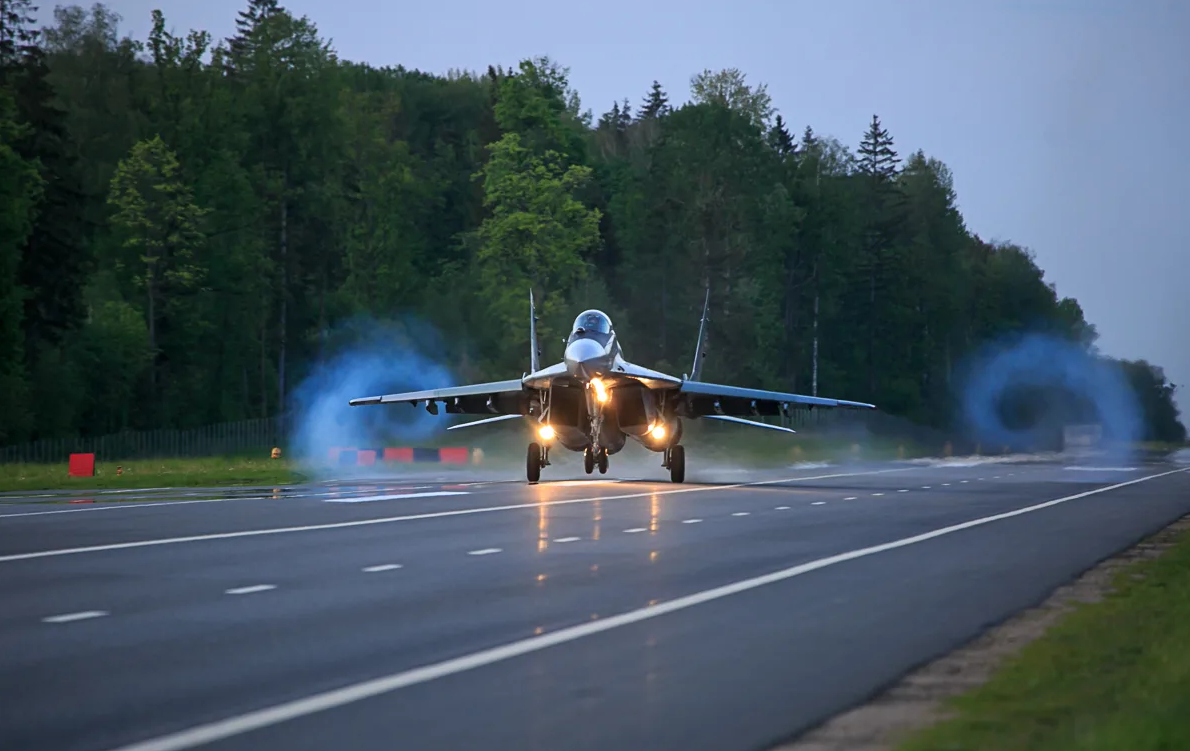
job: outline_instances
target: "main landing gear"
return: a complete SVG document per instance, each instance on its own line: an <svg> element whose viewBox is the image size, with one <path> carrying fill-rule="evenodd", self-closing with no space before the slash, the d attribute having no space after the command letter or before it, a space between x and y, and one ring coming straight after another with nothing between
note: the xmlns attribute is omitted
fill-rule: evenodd
<svg viewBox="0 0 1190 751"><path fill-rule="evenodd" d="M665 450L663 460L663 467L670 469L671 481L675 483L680 483L684 482L685 470L685 459L684 446L679 444L671 446Z"/></svg>
<svg viewBox="0 0 1190 751"><path fill-rule="evenodd" d="M529 444L527 455L527 478L530 483L535 483L539 481L542 467L549 465L549 453L548 446L543 448L541 444L535 442Z"/></svg>
<svg viewBox="0 0 1190 751"><path fill-rule="evenodd" d="M609 461L607 450L604 447L595 452L589 447L584 450L584 472L591 475L597 465L600 473L605 475L608 469Z"/></svg>

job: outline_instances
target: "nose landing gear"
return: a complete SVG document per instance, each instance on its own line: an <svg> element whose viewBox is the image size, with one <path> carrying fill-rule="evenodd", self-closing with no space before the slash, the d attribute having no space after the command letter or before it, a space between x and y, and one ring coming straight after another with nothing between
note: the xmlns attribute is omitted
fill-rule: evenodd
<svg viewBox="0 0 1190 751"><path fill-rule="evenodd" d="M679 444L673 445L666 449L663 456L663 467L670 469L671 481L675 483L683 483L685 474L685 459L684 446Z"/></svg>
<svg viewBox="0 0 1190 751"><path fill-rule="evenodd" d="M541 444L535 442L529 444L528 448L526 470L527 468L527 478L530 483L537 483L540 478L541 469L550 464L549 459L549 452L548 445L543 448Z"/></svg>

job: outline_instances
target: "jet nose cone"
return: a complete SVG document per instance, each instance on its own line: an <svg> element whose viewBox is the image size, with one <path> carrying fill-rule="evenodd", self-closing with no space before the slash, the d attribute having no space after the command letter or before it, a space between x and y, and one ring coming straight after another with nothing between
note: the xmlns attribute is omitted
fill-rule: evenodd
<svg viewBox="0 0 1190 751"><path fill-rule="evenodd" d="M596 341L588 339L578 339L567 346L564 357L568 372L573 376L586 380L601 373L605 366L604 359L604 350Z"/></svg>

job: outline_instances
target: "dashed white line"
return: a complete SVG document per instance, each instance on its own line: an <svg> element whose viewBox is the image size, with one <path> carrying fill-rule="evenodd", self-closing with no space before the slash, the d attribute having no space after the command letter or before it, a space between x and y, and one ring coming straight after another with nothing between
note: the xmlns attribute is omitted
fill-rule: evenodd
<svg viewBox="0 0 1190 751"><path fill-rule="evenodd" d="M109 614L105 611L85 611L46 617L41 620L47 623L65 623L102 617Z"/></svg>
<svg viewBox="0 0 1190 751"><path fill-rule="evenodd" d="M693 519L687 519L682 521L682 523L686 524L690 524L699 523L703 521L702 519L695 518Z"/></svg>
<svg viewBox="0 0 1190 751"><path fill-rule="evenodd" d="M942 483L942 486L949 486L952 484L950 483Z"/></svg>
<svg viewBox="0 0 1190 751"><path fill-rule="evenodd" d="M814 502L810 505L814 505L816 506L821 505L825 505L826 501L816 501L818 502Z"/></svg>
<svg viewBox="0 0 1190 751"><path fill-rule="evenodd" d="M750 515L750 512L734 512L731 516L737 517L741 517Z"/></svg>
<svg viewBox="0 0 1190 751"><path fill-rule="evenodd" d="M896 492L900 493L905 493L909 492L908 489L901 489Z"/></svg>
<svg viewBox="0 0 1190 751"><path fill-rule="evenodd" d="M857 497L853 497L846 497L842 500L849 501L857 500Z"/></svg>
<svg viewBox="0 0 1190 751"><path fill-rule="evenodd" d="M883 496L885 494L882 492L878 493L873 493L872 496L875 497Z"/></svg>
<svg viewBox="0 0 1190 751"><path fill-rule="evenodd" d="M637 528L633 528L625 529L623 532L632 534L637 533L642 533L647 531L647 528L639 527Z"/></svg>
<svg viewBox="0 0 1190 751"><path fill-rule="evenodd" d="M261 584L259 585L254 585L229 589L225 591L226 594L239 595L249 594L272 590L276 588L276 585L266 584Z"/></svg>
<svg viewBox="0 0 1190 751"><path fill-rule="evenodd" d="M572 536L570 537L565 537L557 538L553 541L556 543L566 543L573 542L581 540L581 538Z"/></svg>
<svg viewBox="0 0 1190 751"><path fill-rule="evenodd" d="M469 551L468 555L478 556L482 555L486 555L495 554L502 552L502 548L484 548L486 549L481 549Z"/></svg>
<svg viewBox="0 0 1190 751"><path fill-rule="evenodd" d="M922 486L922 489L931 489L931 486Z"/></svg>
<svg viewBox="0 0 1190 751"><path fill-rule="evenodd" d="M372 573L375 572L381 572L394 570L402 568L402 564L382 564L365 567L361 571Z"/></svg>
<svg viewBox="0 0 1190 751"><path fill-rule="evenodd" d="M774 508L776 509L774 510L789 510L792 508L788 506L779 506Z"/></svg>
<svg viewBox="0 0 1190 751"><path fill-rule="evenodd" d="M966 480L962 480L961 483L962 484L966 484L970 481Z"/></svg>
<svg viewBox="0 0 1190 751"><path fill-rule="evenodd" d="M905 547L1141 482L1189 470L1175 470L1085 492L990 516L979 518L912 536L815 560L752 578L741 580L665 602L587 622L428 665L352 684L123 746L111 751L181 751L314 714L445 677L458 674L587 637L749 591L842 563Z"/></svg>

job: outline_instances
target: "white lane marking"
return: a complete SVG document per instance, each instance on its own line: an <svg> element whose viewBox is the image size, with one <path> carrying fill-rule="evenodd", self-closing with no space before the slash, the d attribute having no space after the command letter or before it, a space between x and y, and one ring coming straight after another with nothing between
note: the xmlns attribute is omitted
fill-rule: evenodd
<svg viewBox="0 0 1190 751"><path fill-rule="evenodd" d="M557 538L553 541L556 543L566 543L573 542L581 540L581 538L572 536L570 537L565 537Z"/></svg>
<svg viewBox="0 0 1190 751"><path fill-rule="evenodd" d="M764 486L785 483L910 471L915 468L897 468L893 469L778 479L726 485L692 487L669 490L659 490L617 495L531 502L465 509L448 510L398 516L308 525L146 540L14 554L0 556L0 563L23 560L154 546L279 534L349 528L363 526L505 511L639 498L676 494L731 490L735 488Z"/></svg>
<svg viewBox="0 0 1190 751"><path fill-rule="evenodd" d="M993 476L993 479L1001 479L1001 476Z"/></svg>
<svg viewBox="0 0 1190 751"><path fill-rule="evenodd" d="M821 505L825 505L826 501L816 501L818 502L814 502L810 505L814 505L816 506Z"/></svg>
<svg viewBox="0 0 1190 751"><path fill-rule="evenodd" d="M636 528L624 529L624 533L638 533L647 532L647 528L640 527Z"/></svg>
<svg viewBox="0 0 1190 751"><path fill-rule="evenodd" d="M831 556L601 619L587 622L470 654L342 687L117 748L110 751L180 751L392 692L400 689L468 671L524 655L738 594L838 564L909 546L954 533L1029 513L1126 486L1190 470L1185 468L1137 479L930 531L921 534Z"/></svg>
<svg viewBox="0 0 1190 751"><path fill-rule="evenodd" d="M970 481L966 480L963 480L959 482L962 484L966 484Z"/></svg>
<svg viewBox="0 0 1190 751"><path fill-rule="evenodd" d="M900 493L905 493L909 492L908 489L901 489L896 492Z"/></svg>
<svg viewBox="0 0 1190 751"><path fill-rule="evenodd" d="M226 594L237 595L249 594L272 590L276 588L276 585L264 584L254 585L229 589L225 591Z"/></svg>
<svg viewBox="0 0 1190 751"><path fill-rule="evenodd" d="M46 617L41 620L47 623L65 623L102 617L109 614L105 611L85 611Z"/></svg>
<svg viewBox="0 0 1190 751"><path fill-rule="evenodd" d="M362 568L362 572L381 572L399 569L402 568L402 564L382 564L378 565L370 566Z"/></svg>
<svg viewBox="0 0 1190 751"><path fill-rule="evenodd" d="M982 481L986 478L980 477L976 479L978 480L976 481Z"/></svg>
<svg viewBox="0 0 1190 751"><path fill-rule="evenodd" d="M557 481L542 483L540 484L551 487L597 486L604 483L618 483L626 481L620 477L615 479L602 479L580 480Z"/></svg>
<svg viewBox="0 0 1190 751"><path fill-rule="evenodd" d="M687 519L682 521L682 523L687 524L693 524L702 522L702 519L696 518L691 519Z"/></svg>
<svg viewBox="0 0 1190 751"><path fill-rule="evenodd" d="M922 486L922 489L931 489L931 486Z"/></svg>
<svg viewBox="0 0 1190 751"><path fill-rule="evenodd" d="M873 493L872 496L877 497L882 496L885 494L882 492L878 493Z"/></svg>
<svg viewBox="0 0 1190 751"><path fill-rule="evenodd" d="M1102 467L1080 466L1071 466L1063 468L1068 471L1093 471L1116 472L1127 472L1136 471L1137 467Z"/></svg>
<svg viewBox="0 0 1190 751"><path fill-rule="evenodd" d="M741 517L750 515L750 512L734 512L731 516L737 517Z"/></svg>
<svg viewBox="0 0 1190 751"><path fill-rule="evenodd" d="M949 486L952 484L950 483L942 483L943 486Z"/></svg>
<svg viewBox="0 0 1190 751"><path fill-rule="evenodd" d="M857 500L857 497L846 497L842 500L848 501Z"/></svg>
<svg viewBox="0 0 1190 751"><path fill-rule="evenodd" d="M468 495L469 491L433 491L431 492L422 492L365 496L330 498L323 499L327 503L359 503L401 499L448 496Z"/></svg>
<svg viewBox="0 0 1190 751"><path fill-rule="evenodd" d="M776 509L774 510L790 510L791 507L787 506L779 506L774 508Z"/></svg>
<svg viewBox="0 0 1190 751"><path fill-rule="evenodd" d="M476 556L494 554L502 552L502 548L487 548L470 551L467 555L471 555Z"/></svg>

